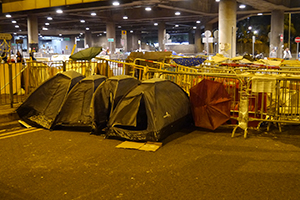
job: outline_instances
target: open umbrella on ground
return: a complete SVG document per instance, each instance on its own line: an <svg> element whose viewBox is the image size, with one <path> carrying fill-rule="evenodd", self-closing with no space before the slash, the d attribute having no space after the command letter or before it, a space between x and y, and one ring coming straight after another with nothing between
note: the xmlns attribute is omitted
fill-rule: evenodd
<svg viewBox="0 0 300 200"><path fill-rule="evenodd" d="M103 47L91 47L86 49L85 49L78 52L70 56L71 59L74 60L90 60L95 57L101 52L102 48Z"/></svg>
<svg viewBox="0 0 300 200"><path fill-rule="evenodd" d="M231 99L229 95L224 87L221 83L210 80L205 79L190 89L190 98L192 110L193 118L194 118L195 126L209 129L214 130L225 122L230 119L230 103Z"/></svg>

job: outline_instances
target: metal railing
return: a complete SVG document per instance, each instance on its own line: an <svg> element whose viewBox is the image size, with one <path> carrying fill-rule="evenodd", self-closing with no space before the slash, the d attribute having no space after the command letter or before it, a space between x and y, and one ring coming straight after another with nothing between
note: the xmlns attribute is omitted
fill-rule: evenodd
<svg viewBox="0 0 300 200"><path fill-rule="evenodd" d="M149 67L147 60L143 60L144 66L139 62L127 63L122 60L98 59L92 62L81 61L29 62L24 65L18 63L4 64L0 65L1 78L0 87L0 103L3 104L15 103L23 101L25 97L47 79L55 75L56 73L68 70L74 70L86 76L93 74L100 74L109 77L124 74L134 76L140 80L145 80L157 77L167 79L176 83L188 93L191 88L204 79L210 79L222 83L231 98L231 104L230 109L231 117L231 122L235 127L231 135L234 136L237 129L240 128L244 130L244 137L247 137L249 126L259 128L262 122L268 122L268 131L271 124L277 123L281 132L281 125L287 123L293 123L300 124L300 71L293 70L269 69L259 69L255 70L249 69L244 69L241 71L233 69L218 68L214 66L207 67L203 70L193 67L188 67L166 63L152 62L155 64ZM10 66L12 70L11 77L11 85L8 71ZM11 102L10 95L13 97ZM12 85L12 90L9 86Z"/></svg>

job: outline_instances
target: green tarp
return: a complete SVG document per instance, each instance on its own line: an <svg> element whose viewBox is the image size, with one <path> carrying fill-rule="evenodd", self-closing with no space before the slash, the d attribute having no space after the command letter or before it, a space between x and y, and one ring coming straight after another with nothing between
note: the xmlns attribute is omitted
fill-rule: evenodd
<svg viewBox="0 0 300 200"><path fill-rule="evenodd" d="M90 47L90 48L82 50L70 56L71 59L74 60L90 60L95 57L101 52L102 48L103 47Z"/></svg>

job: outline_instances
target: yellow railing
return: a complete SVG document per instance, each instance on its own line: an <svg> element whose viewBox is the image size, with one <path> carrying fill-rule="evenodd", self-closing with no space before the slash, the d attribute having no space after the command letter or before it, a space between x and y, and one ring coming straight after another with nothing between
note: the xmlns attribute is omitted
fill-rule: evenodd
<svg viewBox="0 0 300 200"><path fill-rule="evenodd" d="M231 98L231 119L236 120L237 126L243 129L246 137L247 133L248 125L255 121L259 124L264 121L275 123L295 123L300 124L300 71L289 71L277 69L261 70L247 70L237 74L236 70L229 69L225 71L219 70L214 70L206 72L200 71L192 67L186 67L178 65L174 66L167 63L152 62L156 65L148 66L146 60L142 60L144 65L139 62L128 63L116 60L100 59L90 62L76 61L38 62L28 62L24 65L16 63L11 64L13 71L12 86L13 84L14 103L23 101L25 97L47 79L62 71L70 70L74 70L81 73L86 76L93 74L100 74L109 77L119 75L130 75L135 77L142 81L157 77L167 79L176 83L188 94L191 88L204 79L214 80L223 84ZM2 78L0 84L1 91L0 96L1 104L10 103L9 101L3 101L10 92L7 75L9 65L1 63L0 67ZM233 137L236 129L233 130ZM270 84L271 90L268 84Z"/></svg>

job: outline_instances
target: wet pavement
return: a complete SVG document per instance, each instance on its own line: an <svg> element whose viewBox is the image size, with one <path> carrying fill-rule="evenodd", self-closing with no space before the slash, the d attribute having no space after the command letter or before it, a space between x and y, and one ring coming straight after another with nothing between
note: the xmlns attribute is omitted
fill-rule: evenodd
<svg viewBox="0 0 300 200"><path fill-rule="evenodd" d="M244 139L242 132L238 132L235 137L231 138L232 128L220 128L215 131L210 131L192 127L179 131L165 139L162 147L155 152L148 152L136 150L114 148L123 141L114 139L106 139L102 136L91 135L86 132L78 132L62 130L51 131L33 128L29 129L17 127L0 132L1 161L0 174L0 199L12 200L25 199L89 199L139 199L237 199L300 199L300 134L296 134L298 126L292 126L278 133L275 126L271 132L249 131L248 139Z"/></svg>

